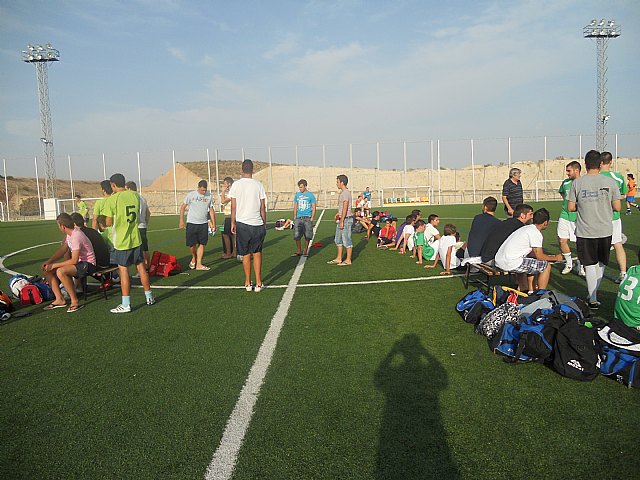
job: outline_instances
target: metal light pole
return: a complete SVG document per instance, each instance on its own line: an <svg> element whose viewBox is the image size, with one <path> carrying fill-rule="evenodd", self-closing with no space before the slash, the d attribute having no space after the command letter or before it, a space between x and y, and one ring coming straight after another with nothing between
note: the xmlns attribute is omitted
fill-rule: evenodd
<svg viewBox="0 0 640 480"><path fill-rule="evenodd" d="M48 62L59 61L59 51L53 48L51 44L47 43L44 47L40 44L34 45L27 45L27 50L22 51L22 60L27 63L31 63L35 65L36 70L40 117L42 133L41 141L43 145L43 149L45 158L45 172L46 176L45 189L45 198L54 198L56 195L56 175L51 116L49 103L48 86Z"/></svg>
<svg viewBox="0 0 640 480"><path fill-rule="evenodd" d="M607 69L606 65L607 57L606 51L609 38L615 38L621 35L621 26L615 24L614 20L601 19L599 22L594 19L588 25L583 28L583 32L584 38L589 38L596 39L597 51L597 103L596 126L596 149L602 151L606 149L606 126L610 116L607 112L607 89L606 85L607 79Z"/></svg>

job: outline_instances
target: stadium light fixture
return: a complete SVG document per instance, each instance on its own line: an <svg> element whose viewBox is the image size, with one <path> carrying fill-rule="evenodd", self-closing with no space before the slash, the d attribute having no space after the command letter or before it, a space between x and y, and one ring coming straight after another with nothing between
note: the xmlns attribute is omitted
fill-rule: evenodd
<svg viewBox="0 0 640 480"><path fill-rule="evenodd" d="M597 102L596 125L596 148L600 151L606 150L606 126L610 116L607 112L607 69L606 65L607 57L606 51L609 39L616 38L621 35L621 26L616 24L614 19L608 20L603 18L599 21L594 19L582 29L584 38L595 39L597 48Z"/></svg>

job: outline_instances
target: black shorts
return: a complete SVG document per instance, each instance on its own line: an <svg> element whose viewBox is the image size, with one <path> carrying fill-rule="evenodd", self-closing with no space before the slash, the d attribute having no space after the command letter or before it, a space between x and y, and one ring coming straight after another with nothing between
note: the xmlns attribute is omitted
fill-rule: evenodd
<svg viewBox="0 0 640 480"><path fill-rule="evenodd" d="M610 251L612 236L601 238L588 238L576 237L576 242L578 258L582 265L585 266L595 265L601 263L606 266L609 263Z"/></svg>
<svg viewBox="0 0 640 480"><path fill-rule="evenodd" d="M222 233L224 235L231 237L233 236L231 230L231 218L230 216L226 216L224 220L224 227Z"/></svg>
<svg viewBox="0 0 640 480"><path fill-rule="evenodd" d="M379 236L380 230L381 232L381 227L377 226L373 226L371 231L373 235L378 236Z"/></svg>
<svg viewBox="0 0 640 480"><path fill-rule="evenodd" d="M266 229L265 225L253 226L237 222L236 225L236 253L242 256L254 253L258 253L262 251L263 243L266 233Z"/></svg>
<svg viewBox="0 0 640 480"><path fill-rule="evenodd" d="M208 241L208 223L198 224L186 223L186 246L191 247L197 245L206 245Z"/></svg>
<svg viewBox="0 0 640 480"><path fill-rule="evenodd" d="M96 265L84 261L80 261L75 265L76 269L76 273L75 278L82 279L89 275L90 275L96 271Z"/></svg>
<svg viewBox="0 0 640 480"><path fill-rule="evenodd" d="M110 262L115 265L122 266L127 266L136 265L144 262L144 258L142 246L140 245L132 249L126 250L112 250L110 256Z"/></svg>
<svg viewBox="0 0 640 480"><path fill-rule="evenodd" d="M143 252L148 252L149 250L148 246L147 233L147 229L142 227L139 231L142 242L142 246Z"/></svg>

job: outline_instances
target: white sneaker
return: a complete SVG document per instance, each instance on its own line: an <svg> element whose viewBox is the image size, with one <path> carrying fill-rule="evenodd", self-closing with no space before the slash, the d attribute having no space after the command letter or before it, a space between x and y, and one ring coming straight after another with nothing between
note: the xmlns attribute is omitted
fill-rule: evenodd
<svg viewBox="0 0 640 480"><path fill-rule="evenodd" d="M579 269L578 267L578 272L577 272L580 277L586 277L586 273L584 269L584 266L580 265Z"/></svg>
<svg viewBox="0 0 640 480"><path fill-rule="evenodd" d="M126 306L122 304L120 304L115 308L111 309L110 312L115 314L126 313L130 313L131 309L130 305Z"/></svg>
<svg viewBox="0 0 640 480"><path fill-rule="evenodd" d="M253 289L253 285L251 284L247 285L245 285L245 288L247 292L251 292Z"/></svg>
<svg viewBox="0 0 640 480"><path fill-rule="evenodd" d="M570 273L572 270L572 266L569 266L567 263L561 273L562 275L566 275Z"/></svg>
<svg viewBox="0 0 640 480"><path fill-rule="evenodd" d="M264 287L264 285L257 285L254 287L254 291L256 292L260 292Z"/></svg>
<svg viewBox="0 0 640 480"><path fill-rule="evenodd" d="M152 297L146 299L146 304L149 305L154 305L155 303L155 297L152 296Z"/></svg>

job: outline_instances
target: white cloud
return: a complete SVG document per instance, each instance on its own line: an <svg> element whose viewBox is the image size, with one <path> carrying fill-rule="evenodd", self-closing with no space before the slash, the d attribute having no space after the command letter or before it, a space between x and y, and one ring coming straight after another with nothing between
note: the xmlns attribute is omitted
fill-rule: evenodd
<svg viewBox="0 0 640 480"><path fill-rule="evenodd" d="M185 52L181 49L177 47L168 47L167 50L170 55L182 62L186 62L187 60L187 56Z"/></svg>
<svg viewBox="0 0 640 480"><path fill-rule="evenodd" d="M294 52L297 48L297 41L293 35L289 34L270 49L263 54L263 58L270 60L280 56L289 54Z"/></svg>

